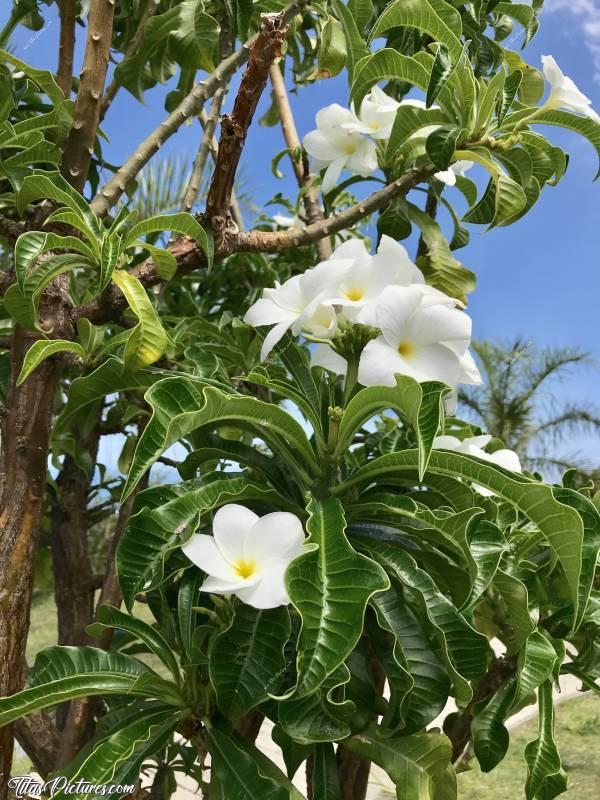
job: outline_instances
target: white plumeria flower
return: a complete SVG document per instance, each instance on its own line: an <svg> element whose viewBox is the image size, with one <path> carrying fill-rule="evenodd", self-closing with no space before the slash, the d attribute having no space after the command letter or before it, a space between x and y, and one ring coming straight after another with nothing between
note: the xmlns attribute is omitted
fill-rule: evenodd
<svg viewBox="0 0 600 800"><path fill-rule="evenodd" d="M546 110L555 109L562 109L586 116L600 123L600 117L591 106L591 100L580 91L572 79L563 73L552 55L544 55L542 61L544 74L550 85L550 94L542 108Z"/></svg>
<svg viewBox="0 0 600 800"><path fill-rule="evenodd" d="M357 120L344 123L343 127L348 131L366 134L375 139L384 140L389 138L396 117L396 113L401 103L388 96L380 87L374 86L362 102Z"/></svg>
<svg viewBox="0 0 600 800"><path fill-rule="evenodd" d="M316 367L321 367L337 375L341 375L345 376L347 372L347 360L342 356L333 350L330 345L323 343L319 343L311 352L311 366Z"/></svg>
<svg viewBox="0 0 600 800"><path fill-rule="evenodd" d="M304 532L299 518L289 512L276 512L260 517L246 507L236 504L229 504L218 510L213 520L213 536L197 533L182 548L185 555L208 575L200 590L216 594L229 595L234 594L245 603L259 609L267 609L289 604L289 600L284 581L285 572L290 562L303 552Z"/></svg>
<svg viewBox="0 0 600 800"><path fill-rule="evenodd" d="M450 186L455 186L457 176L463 176L474 164L474 162L466 160L458 160L449 167L448 170L438 172L434 174L434 178Z"/></svg>
<svg viewBox="0 0 600 800"><path fill-rule="evenodd" d="M472 437L468 437L462 440L452 435L443 435L435 438L433 444L434 449L445 449L479 458L495 464L513 472L522 473L522 468L519 457L516 452L505 448L489 453L483 449L493 438L489 435L483 435ZM477 484L473 484L473 488L483 496L494 496L494 492Z"/></svg>
<svg viewBox="0 0 600 800"><path fill-rule="evenodd" d="M392 286L386 289L376 308L377 321L383 335L368 343L362 353L359 364L358 381L365 386L381 385L394 387L396 374L408 375L418 381L439 380L451 386L461 383L482 383L476 366L468 351L471 335L471 319L456 307L456 302L444 295L445 301L436 300L436 292L429 287L415 284L407 287Z"/></svg>
<svg viewBox="0 0 600 800"><path fill-rule="evenodd" d="M272 218L274 223L280 227L285 229L298 228L302 228L304 224L302 220L298 216L290 217L285 215L275 214Z"/></svg>
<svg viewBox="0 0 600 800"><path fill-rule="evenodd" d="M349 267L352 262L328 259L315 267L289 279L282 285L277 284L273 289L265 289L262 298L255 302L245 314L244 321L254 327L269 325L274 326L265 338L261 351L261 359L265 360L273 348L290 328L294 336L304 331L318 338L326 339L332 337L337 329L337 318L335 310L332 305L325 302L332 295L340 273Z"/></svg>
<svg viewBox="0 0 600 800"><path fill-rule="evenodd" d="M353 132L344 128L345 123L359 124L357 117L352 111L337 104L332 104L320 110L316 115L317 128L304 136L303 146L314 161L316 170L326 168L321 190L326 194L334 188L342 171L346 169L362 177L369 177L378 167L375 143L359 132Z"/></svg>
<svg viewBox="0 0 600 800"><path fill-rule="evenodd" d="M424 275L411 260L405 248L389 236L383 235L381 239L375 255L369 254L364 241L354 238L345 242L337 248L332 255L333 259L352 261L351 265L344 271L339 273L339 280L329 301L334 305L341 307L346 318L351 321L376 326L375 306L383 291L390 285L398 285L407 286L413 283L424 283Z"/></svg>

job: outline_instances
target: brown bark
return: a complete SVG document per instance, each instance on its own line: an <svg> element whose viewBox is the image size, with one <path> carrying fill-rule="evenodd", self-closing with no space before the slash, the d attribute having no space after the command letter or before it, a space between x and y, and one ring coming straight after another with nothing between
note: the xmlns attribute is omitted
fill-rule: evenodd
<svg viewBox="0 0 600 800"><path fill-rule="evenodd" d="M221 133L215 169L207 197L206 216L215 234L217 245L224 237L227 229L231 223L229 211L236 173L248 131L259 101L268 79L269 69L274 60L280 56L287 29L284 14L269 13L261 16L261 28L257 37L250 48L247 68L242 78L236 97L232 113L224 115L221 120Z"/></svg>
<svg viewBox="0 0 600 800"><path fill-rule="evenodd" d="M92 0L89 13L86 46L83 66L80 76L79 87L75 103L72 128L66 143L63 156L63 174L76 189L82 191L86 181L100 118L100 110L110 51L115 4L115 0Z"/></svg>
<svg viewBox="0 0 600 800"><path fill-rule="evenodd" d="M75 41L76 11L76 0L60 0L59 4L60 24L59 51L59 60L56 78L58 84L67 98L71 95L73 75L73 65Z"/></svg>
<svg viewBox="0 0 600 800"><path fill-rule="evenodd" d="M16 382L25 355L33 339L18 325L14 331L11 358L11 382L5 411L1 420L0 489L0 696L10 695L21 689L25 676L25 650L28 632L35 557L46 478L49 433L53 402L58 378L55 364L50 360L46 361L18 388ZM13 754L13 726L7 726L0 730L0 800L6 799Z"/></svg>
<svg viewBox="0 0 600 800"><path fill-rule="evenodd" d="M308 224L317 222L323 219L323 211L320 205L317 192L313 184L306 155L302 150L292 111L281 70L277 64L273 64L270 69L270 75L274 98L279 116L286 145L291 152L291 161L299 187L303 191L302 200ZM332 250L330 238L324 238L316 242L317 251L320 259L325 260L331 255ZM298 158L294 157L295 152L300 156Z"/></svg>
<svg viewBox="0 0 600 800"><path fill-rule="evenodd" d="M88 739L93 722L92 717L95 706L94 698L86 697L71 702L60 743L55 766L60 768L71 761ZM96 608L108 604L119 607L122 601L122 593L117 579L115 556L118 544L127 525L133 506L135 498L140 491L147 487L149 475L147 472L134 491L121 506L107 556L107 569L99 599ZM111 644L113 631L107 628L98 638L97 646L108 650ZM92 610L86 624L92 623L94 615Z"/></svg>
<svg viewBox="0 0 600 800"><path fill-rule="evenodd" d="M45 778L54 770L58 751L59 735L56 727L45 711L37 711L15 722L15 734L19 743L31 761L36 771Z"/></svg>

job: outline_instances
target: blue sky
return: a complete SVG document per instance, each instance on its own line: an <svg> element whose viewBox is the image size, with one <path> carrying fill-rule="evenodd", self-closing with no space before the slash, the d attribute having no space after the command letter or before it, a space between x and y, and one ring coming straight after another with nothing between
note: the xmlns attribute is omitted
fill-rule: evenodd
<svg viewBox="0 0 600 800"><path fill-rule="evenodd" d="M513 226L485 233L478 226L471 226L471 244L457 255L478 274L478 286L469 303L476 338L511 339L518 335L537 344L570 345L589 351L598 363L594 367L579 371L558 389L566 398L596 402L600 394L600 181L591 182L598 166L597 157L590 144L573 134L549 128L540 129L572 155L568 171L560 186L546 189L533 211ZM600 0L547 0L539 33L523 55L528 62L539 67L541 54L552 53L561 67L593 101L600 112ZM110 140L104 154L113 163L120 163L163 118L165 87L158 87L147 94L147 105L141 106L121 89L103 127ZM270 173L270 158L284 147L280 129L254 126L249 134L242 162L244 173L260 204L279 191L293 193L292 172L286 167L286 181L277 181ZM38 67L55 68L59 28L54 5L47 13L47 27L35 34L20 27L13 37L14 54ZM291 98L300 135L314 127L314 113L330 102L347 103L347 86L344 78L317 82ZM168 142L163 152L177 152L191 161L198 145L199 127L195 121ZM592 461L600 462L600 440L581 439L565 449L586 452ZM523 35L517 25L512 47L518 49ZM8 15L10 4L6 1L0 14L0 25ZM82 29L79 29L78 58L82 52ZM266 110L268 98L264 97L258 116Z"/></svg>

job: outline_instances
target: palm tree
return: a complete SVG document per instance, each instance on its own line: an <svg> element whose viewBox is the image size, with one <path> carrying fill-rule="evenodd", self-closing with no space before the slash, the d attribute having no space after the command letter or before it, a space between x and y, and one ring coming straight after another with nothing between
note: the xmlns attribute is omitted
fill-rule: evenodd
<svg viewBox="0 0 600 800"><path fill-rule="evenodd" d="M565 455L555 455L555 448L573 435L585 433L600 433L600 412L590 405L577 402L560 402L555 393L556 384L573 370L590 363L589 355L575 348L537 348L517 338L512 344L506 345L474 341L473 346L484 381L483 386L462 388L459 392L459 402L464 416L503 441L506 446L516 451L528 469L548 470L554 473L574 466L587 473L587 467L576 453Z"/></svg>

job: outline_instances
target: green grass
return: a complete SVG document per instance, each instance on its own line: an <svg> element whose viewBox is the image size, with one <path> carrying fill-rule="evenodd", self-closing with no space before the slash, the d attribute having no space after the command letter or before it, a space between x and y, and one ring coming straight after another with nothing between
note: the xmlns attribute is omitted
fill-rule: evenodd
<svg viewBox="0 0 600 800"><path fill-rule="evenodd" d="M600 796L600 700L594 696L587 694L556 706L556 738L563 766L568 776L568 791L559 797L568 800L598 800ZM459 800L521 800L525 797L524 792L526 769L523 753L526 744L537 737L537 720L533 719L511 734L511 743L506 758L492 773L484 774L476 768L459 776Z"/></svg>

